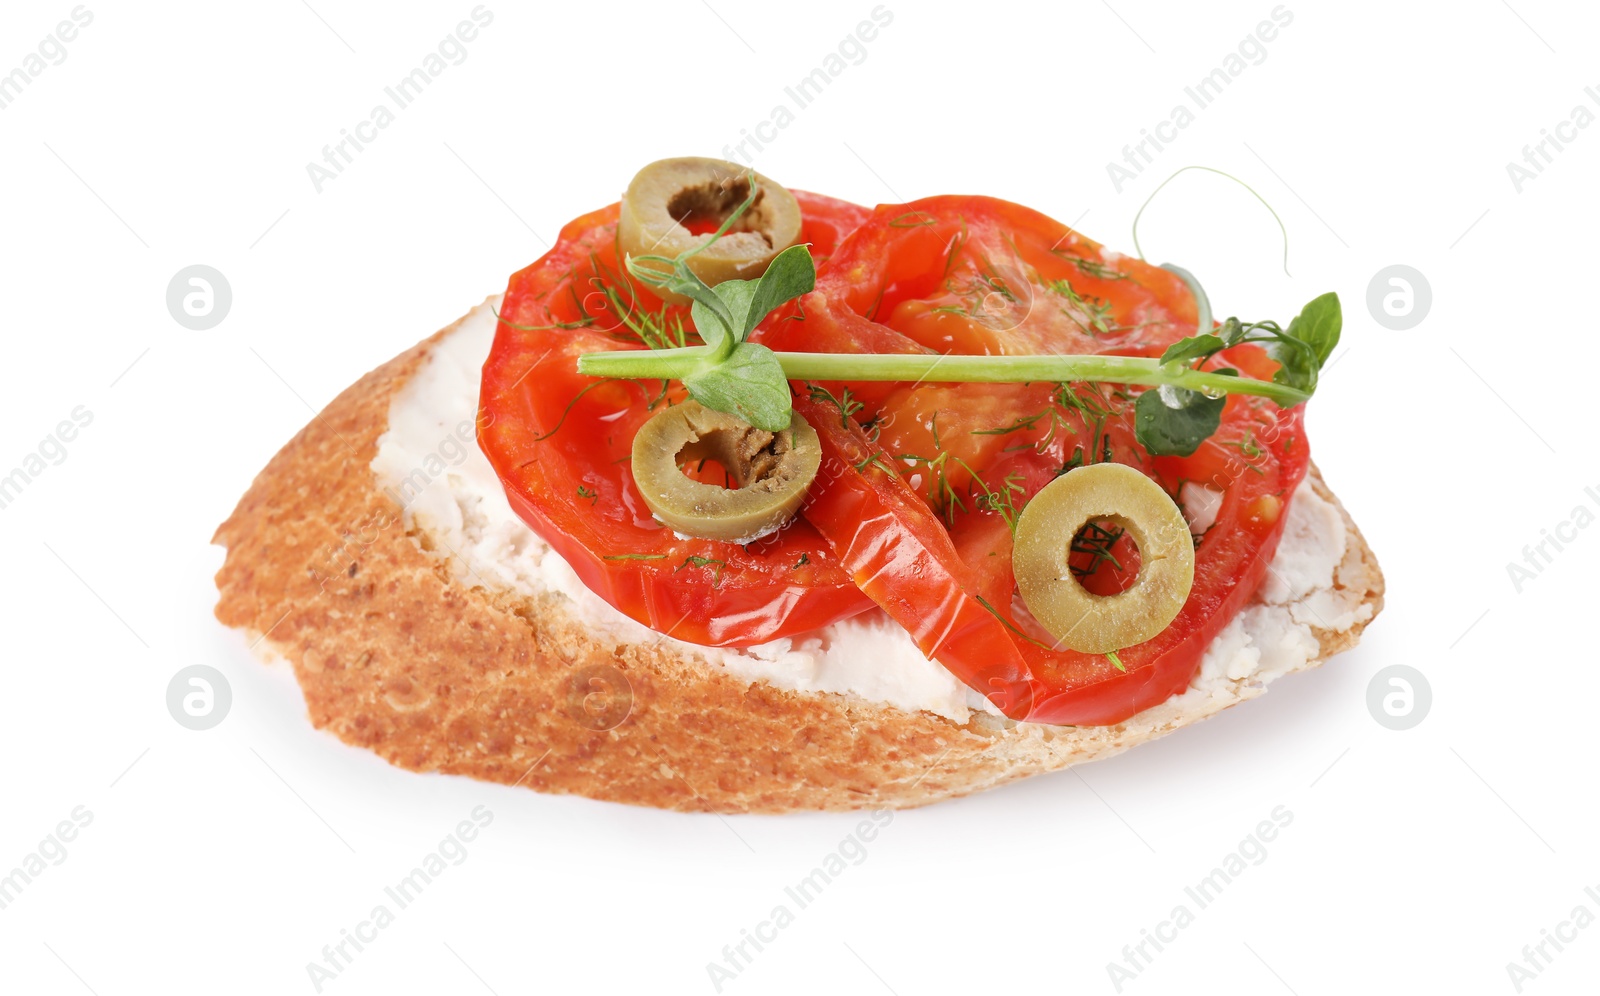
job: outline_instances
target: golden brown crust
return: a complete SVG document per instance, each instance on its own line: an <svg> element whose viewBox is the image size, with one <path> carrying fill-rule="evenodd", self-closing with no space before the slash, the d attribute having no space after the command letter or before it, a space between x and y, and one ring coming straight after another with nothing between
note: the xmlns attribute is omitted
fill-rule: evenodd
<svg viewBox="0 0 1600 996"><path fill-rule="evenodd" d="M427 555L403 525L399 507L379 490L370 466L394 395L451 327L378 368L341 394L272 459L213 538L227 548L216 615L224 624L246 630L292 664L314 725L409 770L445 772L561 793L670 809L735 813L917 806L1115 753L1261 693L1248 679L1194 708L1158 707L1113 728L1050 728L976 715L966 724L841 695L786 691L739 678L661 646L598 644L573 620L557 594L534 603L455 582L445 560ZM1383 579L1371 551L1341 506L1350 539L1335 584L1376 612L1382 605ZM1370 614L1347 630L1315 629L1324 659L1355 644ZM1317 493L1338 505L1318 477Z"/></svg>

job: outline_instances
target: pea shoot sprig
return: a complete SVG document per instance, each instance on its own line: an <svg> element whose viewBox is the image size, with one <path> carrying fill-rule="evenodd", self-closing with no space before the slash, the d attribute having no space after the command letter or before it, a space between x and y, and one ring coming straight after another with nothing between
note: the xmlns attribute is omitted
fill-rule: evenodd
<svg viewBox="0 0 1600 996"><path fill-rule="evenodd" d="M1192 275L1176 266L1166 266L1187 283L1196 299L1200 332L1171 345L1160 358L1099 355L849 354L776 352L747 338L772 310L814 289L816 269L808 248L798 244L779 253L758 280L728 280L709 287L690 268L687 262L723 236L754 201L759 188L751 174L746 199L707 240L677 256L647 255L626 258L628 273L648 285L687 297L703 346L589 353L578 357L578 372L598 377L681 381L692 397L707 407L733 415L773 433L789 427L793 405L788 381L883 381L1005 383L1038 382L1103 382L1154 387L1135 402L1136 436L1150 454L1188 456L1217 429L1227 394L1260 396L1287 408L1307 401L1315 391L1319 373L1338 342L1342 318L1337 294L1328 293L1313 299L1285 329L1272 322L1245 323L1233 317L1214 327L1206 294ZM1246 343L1259 343L1281 365L1270 381L1247 377L1231 367L1205 368L1223 350Z"/></svg>

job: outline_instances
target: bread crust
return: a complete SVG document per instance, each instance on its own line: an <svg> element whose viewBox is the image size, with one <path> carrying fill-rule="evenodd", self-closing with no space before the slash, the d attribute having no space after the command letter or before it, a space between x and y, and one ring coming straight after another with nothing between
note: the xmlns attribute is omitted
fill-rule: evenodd
<svg viewBox="0 0 1600 996"><path fill-rule="evenodd" d="M1114 754L1262 693L1262 685L1246 678L1188 710L1157 707L1113 727L1053 728L976 714L967 724L845 695L791 691L743 680L662 645L614 645L594 640L553 593L530 600L456 582L445 559L428 554L404 524L399 506L380 490L371 466L393 396L456 323L371 372L336 398L272 459L213 537L228 553L218 575L217 618L291 663L313 724L406 770L449 773L535 789L673 810L753 813L919 806ZM1346 552L1334 584L1373 610L1345 631L1313 628L1322 652L1310 667L1353 645L1383 601L1384 581L1370 547L1312 467L1313 487L1339 510L1348 531Z"/></svg>

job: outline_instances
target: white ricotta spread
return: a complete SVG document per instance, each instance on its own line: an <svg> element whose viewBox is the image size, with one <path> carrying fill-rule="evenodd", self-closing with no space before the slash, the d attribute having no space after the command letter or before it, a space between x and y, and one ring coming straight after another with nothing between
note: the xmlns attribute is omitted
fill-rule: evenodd
<svg viewBox="0 0 1600 996"><path fill-rule="evenodd" d="M585 587L570 566L513 513L491 466L476 445L474 428L482 366L493 344L496 298L475 310L437 346L391 402L388 429L380 439L372 466L381 488L404 507L405 526L422 534L432 555L446 558L461 583L533 597L554 592L565 598L569 610L594 635L620 642L657 641L749 682L764 681L780 689L847 694L912 711L924 710L964 724L973 710L997 711L940 665L925 658L902 628L879 612L870 612L804 635L741 649L708 648L663 637L628 617ZM1303 484L1288 505L1286 530L1258 604L1246 609L1213 641L1189 690L1166 704L1183 706L1190 697L1224 693L1227 681L1260 683L1301 666L1319 654L1311 626L1342 631L1370 614L1370 609L1328 590L1345 549L1345 528L1337 510Z"/></svg>

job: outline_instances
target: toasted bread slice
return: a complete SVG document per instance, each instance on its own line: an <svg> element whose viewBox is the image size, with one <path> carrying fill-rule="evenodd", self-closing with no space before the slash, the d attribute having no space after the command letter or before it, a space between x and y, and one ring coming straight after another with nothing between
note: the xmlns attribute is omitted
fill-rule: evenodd
<svg viewBox="0 0 1600 996"><path fill-rule="evenodd" d="M533 789L677 810L746 813L918 806L1118 753L1264 693L1267 680L1318 663L1351 646L1382 604L1383 579L1371 550L1313 467L1310 486L1343 523L1342 551L1325 586L1305 592L1267 583L1244 613L1274 614L1301 645L1288 655L1224 631L1186 692L1112 727L1056 727L1019 723L976 710L964 722L843 693L788 690L735 675L672 641L616 641L586 623L560 592L518 593L451 568L448 555L381 487L371 467L395 397L447 336L483 315L486 306L373 371L340 395L273 458L214 537L226 550L216 616L293 665L313 724L409 770L459 774Z"/></svg>

